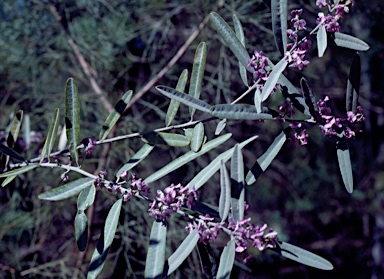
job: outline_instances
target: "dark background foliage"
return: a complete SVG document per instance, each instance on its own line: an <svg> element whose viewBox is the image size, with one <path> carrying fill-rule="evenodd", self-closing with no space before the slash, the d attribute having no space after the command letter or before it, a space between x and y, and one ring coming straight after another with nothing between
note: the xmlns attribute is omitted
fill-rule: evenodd
<svg viewBox="0 0 384 279"><path fill-rule="evenodd" d="M63 110L64 88L67 77L74 77L78 85L82 106L81 138L88 136L96 138L107 115L108 103L113 105L126 90L137 92L169 62L210 11L215 10L230 24L235 12L244 26L247 51L261 50L275 62L279 59L272 35L268 5L261 0L229 1L220 4L213 1L98 0L94 1L40 0L4 0L0 4L0 139L2 140L12 115L21 108L29 117L36 140L26 147L24 138L18 141L16 148L28 158L36 157L55 107ZM335 265L335 271L326 272L313 269L282 258L270 252L260 253L252 249L247 252L255 257L246 265L242 265L240 258L231 276L236 278L383 278L384 189L383 100L381 95L384 82L382 77L384 52L382 32L384 7L381 0L356 2L351 11L341 22L341 32L352 34L368 42L372 49L362 54L362 77L360 102L366 116L364 131L350 144L356 188L351 196L344 188L338 169L334 139L323 137L318 129L309 129L310 141L306 147L295 147L293 143L286 143L278 156L254 186L248 188L246 201L250 204L249 215L256 224L267 223L280 233L280 238L325 257ZM0 191L0 278L84 278L92 252L109 208L115 199L109 192L98 191L95 205L87 212L92 218L91 241L85 254L79 253L75 245L73 224L76 208L76 199L53 203L39 200L37 194L61 184L60 170L39 170L18 178ZM205 41L208 47L207 64L201 98L212 104L229 103L246 90L239 77L237 61L208 23L173 67L156 83L174 87L183 68L191 71L194 53L199 42ZM117 235L101 278L142 278L147 246L152 218L147 215L148 206L140 201L132 201L124 206ZM330 96L333 108L339 116L343 113L346 81L353 52L330 44L324 57L319 60L315 44L308 55L312 63L301 73L290 69L285 72L296 86L303 75L307 78L317 98ZM169 100L159 95L153 87L123 115L114 132L118 135L162 127ZM234 134L228 146L257 134L259 138L244 149L246 167L250 167L280 132L280 124L230 121L225 130ZM111 179L115 171L142 145L139 139L119 141L107 147L98 146L83 166L93 173L106 169ZM186 183L220 151L213 151L151 186L154 192L170 183ZM186 150L171 148L159 148L135 169L137 176L144 178ZM170 219L168 239L169 256L186 234L184 221L175 216ZM202 278L197 252L193 253L175 274L173 278ZM289 9L303 7L308 26L314 26L318 11L313 1L289 1ZM218 204L219 181L216 175L200 192L200 200ZM96 92L69 42L71 37L91 69L91 75L102 90L105 101ZM218 258L227 238L222 234L213 246ZM188 109L182 106L176 123L189 121ZM217 121L206 124L207 137L212 137ZM271 106L279 105L281 100L269 100ZM245 101L252 103L251 97Z"/></svg>

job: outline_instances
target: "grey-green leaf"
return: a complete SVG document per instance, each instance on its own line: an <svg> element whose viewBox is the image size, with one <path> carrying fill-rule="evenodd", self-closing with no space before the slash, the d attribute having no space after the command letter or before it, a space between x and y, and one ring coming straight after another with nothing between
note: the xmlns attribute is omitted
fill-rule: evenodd
<svg viewBox="0 0 384 279"><path fill-rule="evenodd" d="M152 174L143 181L149 183L153 182L173 171L177 169L187 163L204 154L214 148L215 148L228 140L232 135L230 132L214 139L208 142L203 145L200 151L196 152L190 151L183 155L177 158L159 170Z"/></svg>
<svg viewBox="0 0 384 279"><path fill-rule="evenodd" d="M82 252L86 249L88 241L88 220L86 215L83 210L79 210L75 217L75 223L74 221L75 229L75 237L78 249Z"/></svg>
<svg viewBox="0 0 384 279"><path fill-rule="evenodd" d="M106 219L103 232L100 237L91 259L90 267L87 275L87 279L93 279L97 277L101 271L105 263L106 258L110 247L114 239L118 224L121 209L122 205L122 199L118 199L113 205L110 210Z"/></svg>
<svg viewBox="0 0 384 279"><path fill-rule="evenodd" d="M194 127L191 143L191 150L195 152L198 152L200 149L202 145L204 137L204 124L201 122L200 122Z"/></svg>
<svg viewBox="0 0 384 279"><path fill-rule="evenodd" d="M287 0L272 0L271 3L272 26L272 27L276 44L280 54L284 56L286 51L287 41Z"/></svg>
<svg viewBox="0 0 384 279"><path fill-rule="evenodd" d="M203 169L188 183L191 190L193 186L194 186L196 190L197 190L205 184L220 168L222 159L224 163L228 161L232 156L234 151L234 147L232 147L232 148L224 152L219 155L207 166ZM258 136L254 136L244 141L239 144L240 148L242 148L249 143L258 138Z"/></svg>
<svg viewBox="0 0 384 279"><path fill-rule="evenodd" d="M220 258L220 261L218 271L216 278L225 279L229 279L231 273L235 258L235 243L233 240L229 241L224 249Z"/></svg>
<svg viewBox="0 0 384 279"><path fill-rule="evenodd" d="M353 178L351 162L349 149L347 140L343 133L343 136L338 140L336 144L338 161L340 170L344 184L349 194L353 192Z"/></svg>
<svg viewBox="0 0 384 279"><path fill-rule="evenodd" d="M192 107L204 112L210 113L210 110L211 106L205 102L203 101L190 96L190 95L183 93L175 89L165 86L156 86L156 88L159 92L168 97L172 99L174 99L190 107Z"/></svg>
<svg viewBox="0 0 384 279"><path fill-rule="evenodd" d="M79 164L79 159L77 147L79 143L80 119L80 103L79 99L77 86L73 78L69 78L66 83L65 96L65 117L66 133L69 144L69 148L70 154L73 160L78 167Z"/></svg>
<svg viewBox="0 0 384 279"><path fill-rule="evenodd" d="M317 33L317 39L318 55L319 57L323 57L323 55L327 47L327 33L325 27L325 25L321 25Z"/></svg>
<svg viewBox="0 0 384 279"><path fill-rule="evenodd" d="M224 129L226 126L227 119L223 118L225 119L220 120L216 128L215 133L216 136L220 134Z"/></svg>
<svg viewBox="0 0 384 279"><path fill-rule="evenodd" d="M245 47L245 38L242 26L240 21L236 14L233 14L233 19L235 31L235 33L241 44ZM245 67L241 62L237 62L239 63L239 69L241 78L244 84L248 87L247 72Z"/></svg>
<svg viewBox="0 0 384 279"><path fill-rule="evenodd" d="M189 146L190 142L189 138L185 136L180 134L171 133L157 132L159 133L151 132L150 133L146 133L142 135L142 139L145 143L153 145L159 144L177 147Z"/></svg>
<svg viewBox="0 0 384 279"><path fill-rule="evenodd" d="M96 189L94 185L91 185L81 191L78 197L77 204L78 211L79 210L83 211L89 208L93 203L95 198L96 190Z"/></svg>
<svg viewBox="0 0 384 279"><path fill-rule="evenodd" d="M212 12L210 15L210 19L213 25L217 31L221 36L227 45L239 61L246 69L252 73L255 71L252 67L248 67L248 61L250 60L250 56L242 44L239 40L234 32L222 18L216 13Z"/></svg>
<svg viewBox="0 0 384 279"><path fill-rule="evenodd" d="M277 155L286 140L286 135L290 130L290 128L286 128L276 137L272 143L268 148L256 161L249 172L247 173L246 180L247 185L249 185L253 184L260 175L265 171L272 161Z"/></svg>
<svg viewBox="0 0 384 279"><path fill-rule="evenodd" d="M52 121L49 128L45 143L40 156L40 162L41 164L44 160L46 156L48 160L49 163L50 154L55 143L55 142L57 135L59 124L59 119L60 121L59 114L59 108L56 108L53 114Z"/></svg>
<svg viewBox="0 0 384 279"><path fill-rule="evenodd" d="M360 56L357 52L353 58L353 59L349 74L347 85L346 100L346 109L347 111L351 111L356 114L356 110L358 103L359 91L360 85L361 65Z"/></svg>
<svg viewBox="0 0 384 279"><path fill-rule="evenodd" d="M231 161L231 201L232 211L233 217L235 222L244 219L244 199L245 195L244 186L244 165L242 152L240 147L239 149L239 144L236 144Z"/></svg>
<svg viewBox="0 0 384 279"><path fill-rule="evenodd" d="M145 278L150 279L161 278L162 276L164 266L165 256L166 237L167 229L165 222L160 221L156 219L153 223L150 235L150 239L148 249L146 260L145 271Z"/></svg>
<svg viewBox="0 0 384 279"><path fill-rule="evenodd" d="M99 139L102 140L106 139L108 135L118 120L121 116L132 97L133 93L131 89L124 94L115 106L113 110L108 116L99 134Z"/></svg>
<svg viewBox="0 0 384 279"><path fill-rule="evenodd" d="M254 101L256 112L257 113L261 113L262 109L261 102L261 92L259 87L257 87L255 91L254 97Z"/></svg>
<svg viewBox="0 0 384 279"><path fill-rule="evenodd" d="M197 231L193 230L183 241L174 253L171 255L167 261L167 269L165 270L167 275L168 276L177 269L190 254L195 247L199 239L199 235Z"/></svg>
<svg viewBox="0 0 384 279"><path fill-rule="evenodd" d="M219 211L220 217L222 222L224 222L228 216L230 208L231 202L231 183L228 172L225 166L225 164L223 160L221 160L220 169L220 182L221 188L220 192L219 205Z"/></svg>
<svg viewBox="0 0 384 279"><path fill-rule="evenodd" d="M14 180L17 176L18 175L14 175L6 177L6 179L2 182L1 186L3 187L5 186Z"/></svg>
<svg viewBox="0 0 384 279"><path fill-rule="evenodd" d="M276 244L276 248L270 249L276 252L285 257L303 264L309 266L320 269L325 270L332 270L333 266L330 262L319 256L313 253L298 247L285 242L278 241Z"/></svg>
<svg viewBox="0 0 384 279"><path fill-rule="evenodd" d="M261 98L262 102L266 100L270 95L279 79L282 73L288 65L288 61L283 57L273 68L264 86L261 94Z"/></svg>
<svg viewBox="0 0 384 279"><path fill-rule="evenodd" d="M367 43L353 36L338 32L334 32L334 40L337 46L343 47L359 51L365 51L369 49L370 47Z"/></svg>
<svg viewBox="0 0 384 279"><path fill-rule="evenodd" d="M207 47L205 42L201 42L198 46L196 50L193 65L189 90L189 95L195 99L199 99L200 97L205 68ZM189 106L189 111L191 115L192 118L194 114L196 109L197 108L190 107Z"/></svg>
<svg viewBox="0 0 384 279"><path fill-rule="evenodd" d="M212 106L211 110L211 114L216 117L229 119L244 120L266 120L275 118L271 114L267 113L257 113L255 106L244 104L220 104Z"/></svg>
<svg viewBox="0 0 384 279"><path fill-rule="evenodd" d="M0 151L7 155L20 161L25 161L24 157L17 152L10 148L0 143Z"/></svg>
<svg viewBox="0 0 384 279"><path fill-rule="evenodd" d="M43 193L38 196L40 199L52 201L56 201L65 199L70 197L76 195L86 188L93 184L94 180L93 178L85 177L84 178L80 178L76 180L63 185L52 189Z"/></svg>
<svg viewBox="0 0 384 279"><path fill-rule="evenodd" d="M153 150L154 146L149 144L144 144L143 147L138 150L128 161L128 162L119 169L116 174L116 177L119 178L124 171L127 171L133 168L138 164L145 158L149 155L152 150Z"/></svg>
<svg viewBox="0 0 384 279"><path fill-rule="evenodd" d="M179 107L180 103L180 102L174 99L171 99L171 101L167 110L166 118L165 122L167 127L168 126L171 125L171 124L175 117ZM176 88L177 91L184 92L188 79L188 71L186 68L181 74L178 80L178 82Z"/></svg>
<svg viewBox="0 0 384 279"><path fill-rule="evenodd" d="M0 178L8 177L12 176L16 176L27 172L40 166L38 165L40 164L30 164L28 165L3 173L0 174Z"/></svg>

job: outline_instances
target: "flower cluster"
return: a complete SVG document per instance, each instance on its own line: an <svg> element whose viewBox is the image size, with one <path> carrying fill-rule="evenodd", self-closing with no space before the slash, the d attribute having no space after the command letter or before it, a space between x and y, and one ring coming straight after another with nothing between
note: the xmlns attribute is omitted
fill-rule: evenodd
<svg viewBox="0 0 384 279"><path fill-rule="evenodd" d="M333 115L331 109L327 104L329 100L328 95L324 99L320 99L317 103L318 108L321 116L324 120L324 125L319 125L324 135L335 136L343 132L347 138L353 138L356 134L357 130L348 126L348 124L356 123L364 121L365 119L362 112L362 109L359 105L356 109L356 113L349 111L347 112L347 116L343 118L340 118Z"/></svg>
<svg viewBox="0 0 384 279"><path fill-rule="evenodd" d="M332 14L328 14L325 16L323 12L318 12L318 17L316 21L317 24L324 24L327 32L339 32L340 30L340 26L338 22L338 20L342 18L344 14L349 12L349 8L348 6L353 3L352 2L351 0L341 0L336 4L331 4L327 2L329 1L323 0L317 0L316 5L320 8L322 8L328 6L329 10L334 13Z"/></svg>
<svg viewBox="0 0 384 279"><path fill-rule="evenodd" d="M170 216L170 212L176 212L182 208L185 204L189 208L191 208L194 202L197 197L197 193L195 189L190 190L188 185L183 187L180 183L176 185L172 184L163 190L165 191L158 190L155 200L150 204L149 215L158 219L162 219L163 220Z"/></svg>
<svg viewBox="0 0 384 279"><path fill-rule="evenodd" d="M282 105L278 106L278 111L282 113L282 117L286 117L291 118L293 117L295 113L294 110L293 103L289 101L285 101ZM281 121L284 122L284 119Z"/></svg>
<svg viewBox="0 0 384 279"><path fill-rule="evenodd" d="M234 239L236 244L236 252L240 253L247 249L249 245L249 240L253 241L252 242L252 246L262 251L266 249L275 247L275 243L278 239L277 236L277 232L272 229L270 229L268 233L264 235L267 225L265 224L261 227L255 226L250 222L251 218L240 220L236 222L234 221L233 217L229 217L228 229L232 230Z"/></svg>
<svg viewBox="0 0 384 279"><path fill-rule="evenodd" d="M186 230L190 231L197 230L197 231L199 235L199 241L207 244L210 241L215 241L218 235L220 227L220 223L215 223L213 222L214 218L209 216L208 214L204 215L206 216L200 215L198 220L192 224L193 223L188 223Z"/></svg>
<svg viewBox="0 0 384 279"><path fill-rule="evenodd" d="M84 146L85 154L87 155L91 154L93 150L96 145L96 141L90 137L87 137L82 140L81 140L80 144L83 144Z"/></svg>
<svg viewBox="0 0 384 279"><path fill-rule="evenodd" d="M266 81L268 77L268 73L265 69L268 65L268 58L264 56L263 52L261 51L259 52L255 51L252 57L248 62L248 67L252 67L255 71L253 75L255 83L256 82L264 82Z"/></svg>

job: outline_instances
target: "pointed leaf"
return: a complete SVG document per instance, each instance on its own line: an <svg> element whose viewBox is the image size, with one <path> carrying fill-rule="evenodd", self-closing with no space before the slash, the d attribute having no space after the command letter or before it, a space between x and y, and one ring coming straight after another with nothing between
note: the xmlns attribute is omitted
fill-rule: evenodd
<svg viewBox="0 0 384 279"><path fill-rule="evenodd" d="M323 119L320 114L318 110L315 98L313 93L306 79L305 78L301 78L300 82L302 90L306 105L308 106L309 111L311 115L317 123L321 124L323 123Z"/></svg>
<svg viewBox="0 0 384 279"><path fill-rule="evenodd" d="M167 267L166 272L167 276L168 276L178 268L184 261L189 255L195 247L199 239L199 235L197 231L193 230L184 240L177 249L169 258L167 261Z"/></svg>
<svg viewBox="0 0 384 279"><path fill-rule="evenodd" d="M272 0L271 3L272 26L272 27L276 44L280 54L284 56L286 51L287 41L287 0Z"/></svg>
<svg viewBox="0 0 384 279"><path fill-rule="evenodd" d="M133 168L138 164L145 158L148 156L153 149L154 147L153 145L145 144L144 144L142 148L135 153L128 161L125 165L120 168L116 174L116 177L119 178L124 171L127 171Z"/></svg>
<svg viewBox="0 0 384 279"><path fill-rule="evenodd" d="M18 175L15 175L11 176L6 177L6 179L2 182L1 186L3 187L7 185L14 180L17 176Z"/></svg>
<svg viewBox="0 0 384 279"><path fill-rule="evenodd" d="M29 149L31 142L31 129L30 118L29 114L26 114L23 119L23 123L22 127L23 133L23 137L25 141L26 146L26 150L30 150Z"/></svg>
<svg viewBox="0 0 384 279"><path fill-rule="evenodd" d="M78 210L84 211L85 210L89 208L93 203L95 198L96 190L95 186L93 185L91 185L80 192L79 197L78 195L77 206Z"/></svg>
<svg viewBox="0 0 384 279"><path fill-rule="evenodd" d="M365 51L369 49L370 47L367 43L353 36L345 34L339 32L335 32L334 35L334 40L337 46L343 47L359 51Z"/></svg>
<svg viewBox="0 0 384 279"><path fill-rule="evenodd" d="M194 128L193 130L193 134L191 142L191 150L195 152L198 152L200 149L202 145L204 137L204 124L201 122L199 122Z"/></svg>
<svg viewBox="0 0 384 279"><path fill-rule="evenodd" d="M0 151L7 155L20 161L26 161L23 156L19 154L19 153L8 147L0 143Z"/></svg>
<svg viewBox="0 0 384 279"><path fill-rule="evenodd" d="M232 135L230 132L214 139L204 144L199 152L190 151L183 155L177 158L170 163L154 173L145 179L144 182L149 183L153 182L173 171L177 169L187 163L204 154L214 148L215 148L228 140Z"/></svg>
<svg viewBox="0 0 384 279"><path fill-rule="evenodd" d="M246 177L246 181L247 185L249 185L253 184L260 175L265 171L272 161L277 155L281 148L285 142L288 134L290 130L290 128L286 128L279 134L268 148L256 161L249 172L248 173Z"/></svg>
<svg viewBox="0 0 384 279"><path fill-rule="evenodd" d="M166 126L172 125L171 124L175 117L179 107L180 103L180 102L172 98L168 108L166 116L166 122L165 120ZM188 79L188 70L185 69L181 74L178 80L178 82L176 88L177 91L184 92Z"/></svg>
<svg viewBox="0 0 384 279"><path fill-rule="evenodd" d="M349 74L347 85L346 102L346 110L349 111L356 113L356 109L358 104L359 91L360 85L361 65L360 56L357 52L353 58L353 59Z"/></svg>
<svg viewBox="0 0 384 279"><path fill-rule="evenodd" d="M231 161L231 200L232 212L235 223L237 221L243 220L244 216L244 198L245 194L244 187L244 167L243 156L238 144L237 144L234 149L233 155Z"/></svg>
<svg viewBox="0 0 384 279"><path fill-rule="evenodd" d="M280 77L282 72L284 71L288 64L288 61L287 61L284 56L273 68L264 86L261 94L261 98L262 102L266 100L269 97Z"/></svg>
<svg viewBox="0 0 384 279"><path fill-rule="evenodd" d="M224 222L228 216L230 208L231 202L231 183L228 172L226 168L223 160L221 160L220 171L220 182L221 188L219 202L219 211L220 217L222 222Z"/></svg>
<svg viewBox="0 0 384 279"><path fill-rule="evenodd" d="M262 109L261 100L261 92L259 87L257 87L257 88L254 95L254 101L256 112L257 113L261 113Z"/></svg>
<svg viewBox="0 0 384 279"><path fill-rule="evenodd" d="M150 132L142 135L142 139L145 143L153 145L160 144L171 146L178 147L188 146L190 143L190 139L185 136L178 134L171 133L157 132L159 133L154 132Z"/></svg>
<svg viewBox="0 0 384 279"><path fill-rule="evenodd" d="M248 67L248 61L251 59L248 53L233 31L223 19L216 13L212 12L210 15L210 19L213 25L222 38L241 64L249 71L253 74L255 70L251 67Z"/></svg>
<svg viewBox="0 0 384 279"><path fill-rule="evenodd" d="M206 54L207 48L206 43L202 42L198 46L196 50L193 65L189 90L189 95L195 99L199 99L200 97L205 68L206 60ZM190 107L189 106L189 111L191 115L192 118L194 114L196 109L197 108Z"/></svg>
<svg viewBox="0 0 384 279"><path fill-rule="evenodd" d="M245 47L245 38L242 26L240 21L236 14L233 14L233 20L234 24L235 32L236 35L241 44ZM247 72L245 67L240 61L239 64L239 69L241 78L244 84L248 87L247 74Z"/></svg>
<svg viewBox="0 0 384 279"><path fill-rule="evenodd" d="M47 158L49 163L50 154L54 145L57 135L59 124L59 108L55 109L55 110L53 114L52 121L49 128L45 143L40 156L40 162L41 164L44 160L46 156Z"/></svg>
<svg viewBox="0 0 384 279"><path fill-rule="evenodd" d="M223 118L225 119L220 120L216 128L215 133L216 136L220 134L224 129L226 126L227 119Z"/></svg>
<svg viewBox="0 0 384 279"><path fill-rule="evenodd" d="M72 159L78 167L78 159L79 161L77 146L79 143L80 119L80 103L78 94L78 90L75 82L73 78L69 78L66 83L65 98L65 117L66 133L69 144L69 149Z"/></svg>
<svg viewBox="0 0 384 279"><path fill-rule="evenodd" d="M278 253L283 256L290 259L309 266L320 269L325 270L332 270L333 266L330 262L319 256L308 251L298 247L285 242L278 241L276 244L276 248L272 248L271 250Z"/></svg>
<svg viewBox="0 0 384 279"><path fill-rule="evenodd" d="M99 139L102 140L106 139L108 135L118 120L121 116L132 97L133 93L131 89L124 94L115 106L113 110L108 116L99 134Z"/></svg>
<svg viewBox="0 0 384 279"><path fill-rule="evenodd" d="M97 245L92 256L89 270L87 275L87 279L93 279L97 277L101 271L105 263L106 258L110 247L114 239L119 219L121 209L122 205L122 199L119 199L114 203L109 212L105 222L104 230L98 241Z"/></svg>
<svg viewBox="0 0 384 279"><path fill-rule="evenodd" d="M200 261L200 266L201 264L203 274L208 278L216 278L218 268L215 255L209 243L207 244L200 242L201 243L197 243L198 252Z"/></svg>
<svg viewBox="0 0 384 279"><path fill-rule="evenodd" d="M149 279L160 278L162 277L163 269L164 268L165 254L166 238L167 228L165 223L156 219L153 223L150 236L150 240L146 259L145 272L145 278Z"/></svg>
<svg viewBox="0 0 384 279"><path fill-rule="evenodd" d="M75 224L75 237L78 249L82 252L86 249L88 241L88 220L86 215L83 211L79 210L75 217L74 226Z"/></svg>
<svg viewBox="0 0 384 279"><path fill-rule="evenodd" d="M317 33L317 39L318 55L319 57L323 57L323 55L327 47L327 33L325 27L325 25L321 25Z"/></svg>
<svg viewBox="0 0 384 279"><path fill-rule="evenodd" d="M336 144L338 161L340 170L344 184L349 194L353 192L353 179L351 162L349 149L347 140L345 136L343 135L337 142Z"/></svg>
<svg viewBox="0 0 384 279"><path fill-rule="evenodd" d="M190 190L194 186L196 190L197 190L209 180L220 168L222 159L224 163L228 161L232 156L234 151L234 147L232 147L232 148L226 151L219 155L207 166L198 173L188 184ZM239 144L239 147L242 148L249 143L257 138L258 138L258 136L254 136Z"/></svg>
<svg viewBox="0 0 384 279"><path fill-rule="evenodd" d="M86 178L81 178L63 185L52 189L43 193L38 196L40 199L52 201L56 201L68 198L72 196L76 195L82 191L84 189L88 187L94 183L94 179L93 178L85 177Z"/></svg>
<svg viewBox="0 0 384 279"><path fill-rule="evenodd" d="M174 99L190 107L196 108L197 109L201 111L210 113L210 110L211 106L205 102L201 100L194 98L187 94L181 92L172 88L164 86L156 86L156 88L159 92L168 97L172 99Z"/></svg>
<svg viewBox="0 0 384 279"><path fill-rule="evenodd" d="M266 120L274 118L272 114L266 113L257 113L255 106L243 104L220 104L212 106L211 110L211 114L216 117L223 118L241 120Z"/></svg>
<svg viewBox="0 0 384 279"><path fill-rule="evenodd" d="M216 278L225 279L229 279L233 266L235 258L235 243L233 240L228 242L228 243L224 249L220 258L220 261L218 271Z"/></svg>
<svg viewBox="0 0 384 279"><path fill-rule="evenodd" d="M12 176L16 176L27 172L36 168L39 167L39 164L30 164L28 165L3 173L0 174L0 178L8 177Z"/></svg>

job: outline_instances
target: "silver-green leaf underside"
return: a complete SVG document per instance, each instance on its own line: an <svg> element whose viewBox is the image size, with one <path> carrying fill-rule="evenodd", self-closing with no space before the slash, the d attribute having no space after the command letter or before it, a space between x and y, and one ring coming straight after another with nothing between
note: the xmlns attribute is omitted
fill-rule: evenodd
<svg viewBox="0 0 384 279"><path fill-rule="evenodd" d="M10 130L7 137L7 146L11 149L14 147L17 140L22 126L23 116L23 111L21 110L19 110L14 116L13 118L10 126ZM6 159L5 166L8 165L9 159L11 157L7 156Z"/></svg>
<svg viewBox="0 0 384 279"><path fill-rule="evenodd" d="M201 122L199 122L194 128L190 146L192 151L197 152L199 151L203 143L204 135L204 124Z"/></svg>
<svg viewBox="0 0 384 279"><path fill-rule="evenodd" d="M74 224L75 230L75 237L78 249L82 252L86 249L88 241L88 220L86 215L83 210L79 210L76 215L75 218Z"/></svg>
<svg viewBox="0 0 384 279"><path fill-rule="evenodd" d="M234 149L232 158L231 159L231 200L232 214L235 222L244 219L244 200L245 196L244 183L244 165L242 152L240 147L239 149L239 144L237 144Z"/></svg>
<svg viewBox="0 0 384 279"><path fill-rule="evenodd" d="M334 40L337 46L343 47L359 51L367 51L370 47L367 43L353 36L338 32L334 32Z"/></svg>
<svg viewBox="0 0 384 279"><path fill-rule="evenodd" d="M219 266L216 278L225 279L229 279L233 266L235 258L235 243L233 240L228 242L228 243L225 247L221 255L220 260Z"/></svg>
<svg viewBox="0 0 384 279"><path fill-rule="evenodd" d="M45 143L40 156L40 162L41 164L44 160L46 156L47 157L49 163L50 154L52 150L56 140L59 124L59 119L60 121L59 114L60 116L59 109L60 108L56 108L53 114L52 121L49 128Z"/></svg>
<svg viewBox="0 0 384 279"><path fill-rule="evenodd" d="M102 140L106 139L108 135L118 120L121 116L132 97L134 91L130 90L124 94L115 106L113 110L108 116L104 124L103 125L101 130L99 134L99 139Z"/></svg>
<svg viewBox="0 0 384 279"><path fill-rule="evenodd" d="M215 133L216 137L218 135L225 129L226 125L227 119L223 119L221 120L220 120L216 128Z"/></svg>
<svg viewBox="0 0 384 279"><path fill-rule="evenodd" d="M154 146L149 144L144 144L128 161L128 162L117 171L116 176L118 179L124 171L127 171L133 168L138 164L145 158L149 155L152 150L153 150Z"/></svg>
<svg viewBox="0 0 384 279"><path fill-rule="evenodd" d="M243 30L243 28L239 19L236 14L233 14L233 20L235 32L236 35L241 44L245 47L245 38ZM239 70L241 78L245 86L246 85L248 88L247 72L245 67L242 62L238 62L239 64Z"/></svg>
<svg viewBox="0 0 384 279"><path fill-rule="evenodd" d="M349 194L353 192L353 178L351 162L349 149L347 140L343 133L341 138L337 141L336 145L337 151L337 156L340 170L342 177L343 182Z"/></svg>
<svg viewBox="0 0 384 279"><path fill-rule="evenodd" d="M222 222L224 222L228 216L230 208L231 202L231 183L229 175L224 162L225 161L221 160L220 169L220 186L221 186L219 202L219 211L220 217Z"/></svg>
<svg viewBox="0 0 384 279"><path fill-rule="evenodd" d="M284 58L282 58L273 68L264 86L261 95L261 99L263 103L268 97L269 97L280 77L282 73L288 65L288 61Z"/></svg>
<svg viewBox="0 0 384 279"><path fill-rule="evenodd" d="M221 118L241 120L266 120L275 118L271 114L265 113L258 113L255 106L244 104L220 104L212 106L211 110L211 114L216 117Z"/></svg>
<svg viewBox="0 0 384 279"><path fill-rule="evenodd" d="M171 125L171 124L175 117L177 113L178 109L180 105L180 102L174 99L171 99L169 106L167 110L166 118L165 122L167 127L168 126ZM178 80L178 82L176 88L177 91L184 92L188 79L188 71L186 68L181 74Z"/></svg>
<svg viewBox="0 0 384 279"><path fill-rule="evenodd" d="M173 133L157 132L159 133L152 132L154 133L147 133L142 135L142 139L145 143L153 145L157 145L158 144L171 146L178 147L188 146L190 143L190 139L187 137L183 135Z"/></svg>
<svg viewBox="0 0 384 279"><path fill-rule="evenodd" d="M317 39L318 55L319 57L323 57L323 55L327 47L327 33L325 27L325 25L321 25L317 33Z"/></svg>
<svg viewBox="0 0 384 279"><path fill-rule="evenodd" d="M353 59L349 74L347 85L346 100L346 109L347 111L351 111L356 114L358 104L359 90L360 86L361 64L360 57L359 53L356 53Z"/></svg>
<svg viewBox="0 0 384 279"><path fill-rule="evenodd" d="M287 43L287 0L271 0L271 6L272 24L272 28L274 35L275 41L278 49L281 55L285 55Z"/></svg>
<svg viewBox="0 0 384 279"><path fill-rule="evenodd" d="M81 191L78 197L77 204L77 206L78 210L82 210L83 211L89 208L93 203L95 198L96 190L95 186L93 185L91 185Z"/></svg>
<svg viewBox="0 0 384 279"><path fill-rule="evenodd" d="M26 166L25 166L3 173L0 174L0 178L1 178L12 176L16 176L25 173L34 169L40 166L38 165L40 164L30 164Z"/></svg>
<svg viewBox="0 0 384 279"><path fill-rule="evenodd" d="M193 65L189 90L189 95L195 99L199 99L200 97L205 68L206 60L206 56L207 48L206 43L202 42L198 46L196 50ZM194 114L196 109L197 108L190 107L189 106L189 111L191 115L192 118Z"/></svg>
<svg viewBox="0 0 384 279"><path fill-rule="evenodd" d="M65 199L73 196L76 195L86 188L93 184L94 180L95 179L91 178L86 177L84 178L80 178L76 180L63 185L52 189L43 193L38 196L40 199L52 201L56 201Z"/></svg>
<svg viewBox="0 0 384 279"><path fill-rule="evenodd" d="M144 275L146 279L150 279L161 278L163 271L165 258L165 254L166 238L167 228L164 222L156 220L153 223L151 230L150 238L146 260L145 269L145 273Z"/></svg>

